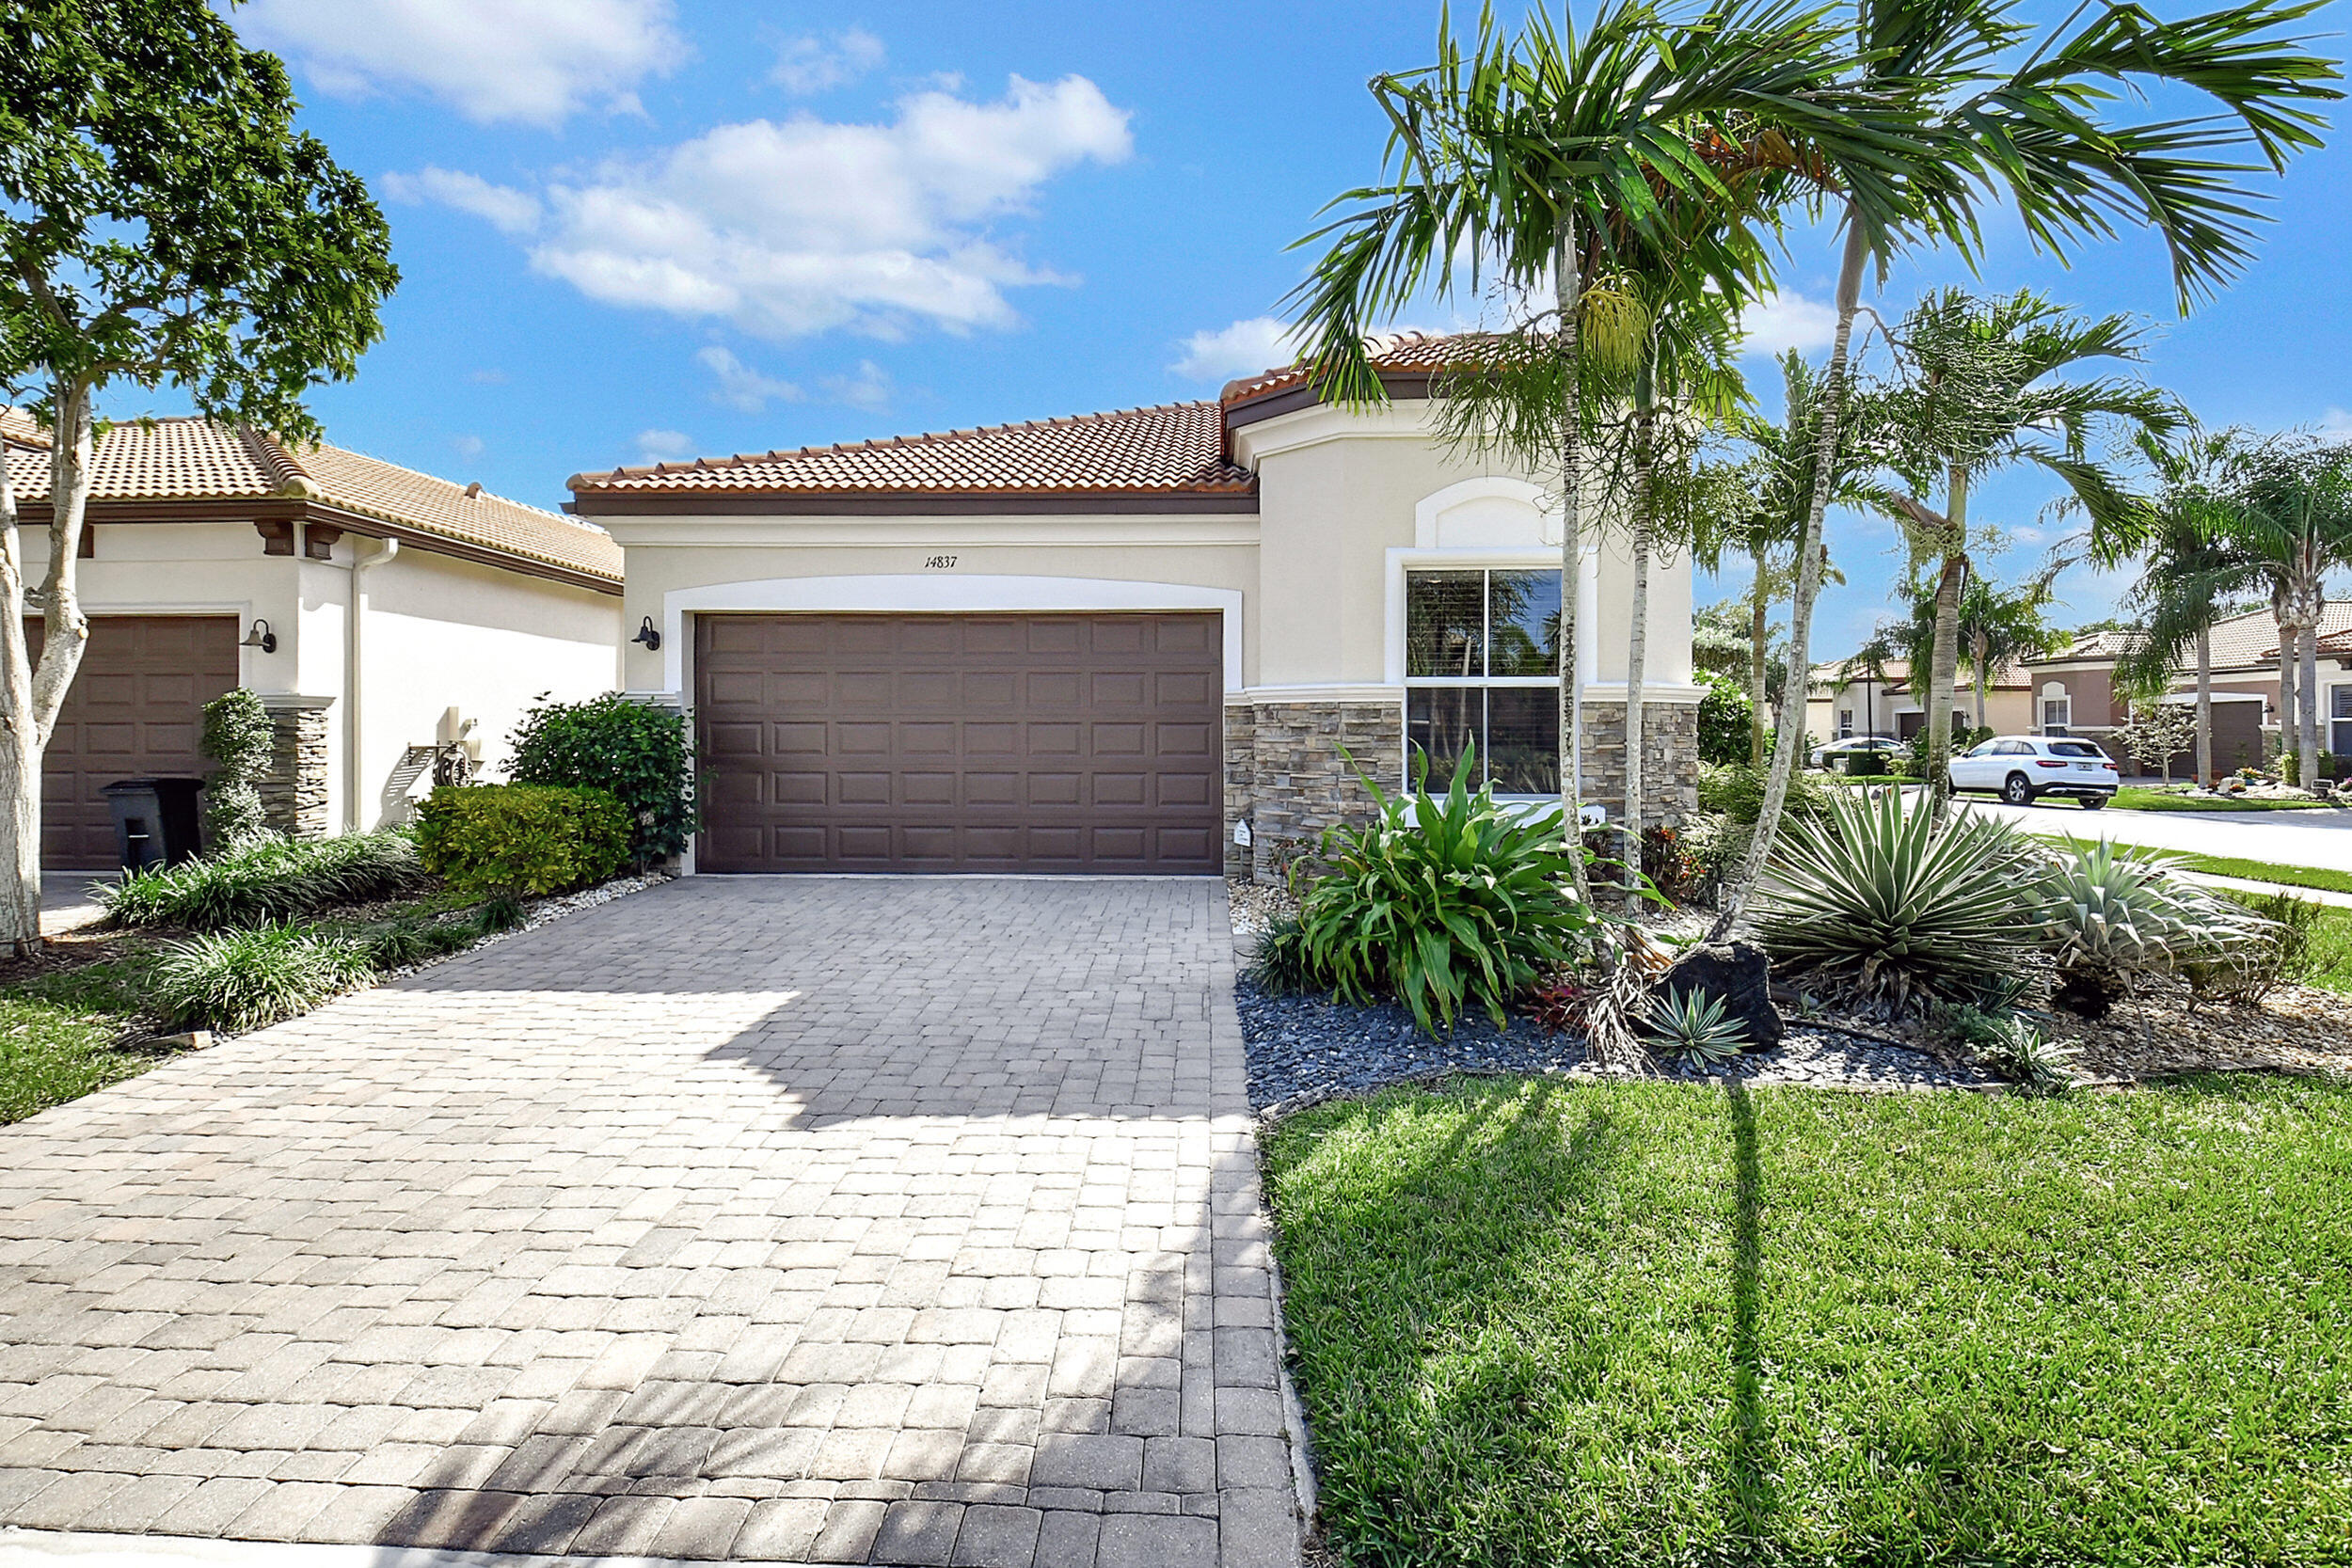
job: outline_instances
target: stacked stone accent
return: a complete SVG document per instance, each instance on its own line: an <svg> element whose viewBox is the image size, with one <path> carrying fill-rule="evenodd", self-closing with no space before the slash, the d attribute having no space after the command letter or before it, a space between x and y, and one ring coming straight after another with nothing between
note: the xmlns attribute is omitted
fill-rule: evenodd
<svg viewBox="0 0 2352 1568"><path fill-rule="evenodd" d="M1399 786L1404 742L1401 702L1270 702L1229 704L1225 710L1224 802L1227 824L1249 823L1251 842L1248 847L1227 843L1225 873L1270 885L1281 883L1293 863L1312 851L1324 829L1338 822L1371 820L1375 804L1356 773L1360 768L1386 788ZM1645 705L1646 826L1676 825L1697 809L1697 711L1692 704L1653 703ZM1584 800L1606 809L1613 822L1623 816L1626 712L1622 704L1587 703L1585 709ZM1342 747L1356 760L1354 768L1339 754Z"/></svg>
<svg viewBox="0 0 2352 1568"><path fill-rule="evenodd" d="M328 832L328 699L263 695L273 721L274 746L270 770L256 785L263 804L267 826L298 838L321 838Z"/></svg>

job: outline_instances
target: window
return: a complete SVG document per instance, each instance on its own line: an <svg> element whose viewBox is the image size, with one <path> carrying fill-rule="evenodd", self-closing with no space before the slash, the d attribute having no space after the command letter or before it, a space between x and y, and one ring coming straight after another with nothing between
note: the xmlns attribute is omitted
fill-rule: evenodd
<svg viewBox="0 0 2352 1568"><path fill-rule="evenodd" d="M1838 739L1850 738L1853 734L1853 708L1840 708L1838 715Z"/></svg>
<svg viewBox="0 0 2352 1568"><path fill-rule="evenodd" d="M1554 795L1559 789L1558 639L1561 615L1559 573L1555 570L1470 569L1406 574L1406 727L1408 781L1417 778L1424 756L1432 787L1449 784L1465 752L1475 745L1480 766L1470 785L1490 784L1500 794Z"/></svg>
<svg viewBox="0 0 2352 1568"><path fill-rule="evenodd" d="M2329 752L2339 756L2352 756L2352 683L2342 683L2331 687L2330 705L2330 727Z"/></svg>
<svg viewBox="0 0 2352 1568"><path fill-rule="evenodd" d="M2100 757L2104 754L2097 746L2086 742L2073 741L2063 741L2051 744L2047 749L2051 755L2073 758L2088 758Z"/></svg>
<svg viewBox="0 0 2352 1568"><path fill-rule="evenodd" d="M2046 697L2042 700L2042 728L2044 735L2064 736L2071 725L2071 695L2063 697Z"/></svg>
<svg viewBox="0 0 2352 1568"><path fill-rule="evenodd" d="M1994 754L1999 745L1997 741L1988 740L1977 745L1965 753L1968 757L1979 757Z"/></svg>

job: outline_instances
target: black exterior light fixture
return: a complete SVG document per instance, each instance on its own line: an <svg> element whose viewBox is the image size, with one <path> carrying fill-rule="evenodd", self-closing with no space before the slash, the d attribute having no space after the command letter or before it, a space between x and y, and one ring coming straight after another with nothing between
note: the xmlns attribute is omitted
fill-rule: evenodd
<svg viewBox="0 0 2352 1568"><path fill-rule="evenodd" d="M662 642L661 633L656 629L649 615L642 619L641 626L631 641L645 647L649 651L659 651Z"/></svg>
<svg viewBox="0 0 2352 1568"><path fill-rule="evenodd" d="M278 646L278 640L265 619L257 618L240 645L248 648L255 648L265 654L274 653Z"/></svg>

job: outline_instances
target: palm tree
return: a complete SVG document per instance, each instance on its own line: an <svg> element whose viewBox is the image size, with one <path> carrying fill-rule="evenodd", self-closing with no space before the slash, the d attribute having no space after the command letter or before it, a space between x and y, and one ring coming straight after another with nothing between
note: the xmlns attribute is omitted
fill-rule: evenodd
<svg viewBox="0 0 2352 1568"><path fill-rule="evenodd" d="M2327 120L2314 105L2338 99L2336 64L2278 32L2317 9L2316 0L2258 0L2167 23L2122 0L2090 0L2039 38L2007 0L1851 0L1843 9L1860 46L1849 83L1862 97L1901 100L1913 112L1901 147L1859 158L1824 144L1788 147L1784 160L1812 180L1816 207L1836 211L1845 230L1818 439L1824 453L1836 451L1864 271L1874 261L1883 276L1897 252L1917 243L1950 243L1973 261L1979 248L1980 203L1994 196L2014 207L2033 243L2064 260L2074 244L2112 235L2119 221L2151 227L2166 241L2182 311L2229 279L2249 260L2255 212L2243 179L2261 166L2279 173L2295 151L2320 146ZM1832 498L1830 465L1819 466L1801 544L1778 743L1750 854L1740 876L1726 888L1710 941L1729 933L1772 851L1801 749L1800 721L1823 517ZM2201 119L2118 119L2119 106L2147 100L2114 92L2115 85L2185 89L2212 99L2219 111ZM2213 155L2247 149L2261 156L2259 166Z"/></svg>
<svg viewBox="0 0 2352 1568"><path fill-rule="evenodd" d="M2119 515L2128 504L2122 477L2090 455L2088 437L2100 424L2127 423L2136 435L2162 436L2181 419L2170 398L2133 381L2108 377L2078 382L2053 381L2058 373L2093 359L2138 359L2141 331L2123 315L2090 319L2063 310L2031 290L1989 301L1948 288L1928 296L1908 312L1893 336L1912 379L1886 396L1890 425L1899 438L1892 464L1907 483L1895 502L1915 562L1933 569L1933 634L1927 659L1913 672L1927 715L1924 762L1930 793L1939 815L1948 800L1947 760L1961 641L1959 617L1963 586L1970 580L1968 504L1972 485L1994 470L2018 463L2037 465L2067 483L2076 503L2095 519ZM1945 494L1940 512L1924 498L1940 484Z"/></svg>
<svg viewBox="0 0 2352 1568"><path fill-rule="evenodd" d="M2053 600L2051 584L2056 571L2047 570L2012 588L2003 589L1973 572L1957 608L1956 624L1960 645L1972 680L1976 729L1988 729L1987 710L1990 688L2000 673L2022 662L2055 651L2064 639L2046 620L2042 611Z"/></svg>
<svg viewBox="0 0 2352 1568"><path fill-rule="evenodd" d="M1607 277L1633 245L1662 234L1672 196L1715 200L1721 223L1677 240L1680 276L1708 279L1734 300L1752 294L1757 248L1740 214L1775 206L1794 170L1765 157L1721 173L1705 150L1766 141L1782 152L1803 138L1862 162L1872 146L1906 148L1895 131L1910 111L1854 98L1835 85L1851 46L1819 15L1780 0L1736 0L1696 21L1666 22L1645 0L1602 0L1587 28L1537 12L1516 38L1504 40L1488 11L1469 52L1441 22L1438 65L1375 78L1370 87L1391 121L1386 182L1343 193L1332 205L1349 210L1299 243L1328 246L1289 301L1319 388L1347 406L1377 405L1386 396L1364 347L1369 326L1424 299L1476 295L1487 277L1517 305L1551 297L1504 333L1473 341L1441 401L1469 410L1448 432L1485 453L1508 457L1554 479L1562 513L1561 783L1564 833L1580 821L1581 686L1575 623L1582 556L1583 449L1592 431L1586 382L1597 366L1589 339L1619 359L1647 325ZM1589 892L1580 857L1570 857L1580 895Z"/></svg>

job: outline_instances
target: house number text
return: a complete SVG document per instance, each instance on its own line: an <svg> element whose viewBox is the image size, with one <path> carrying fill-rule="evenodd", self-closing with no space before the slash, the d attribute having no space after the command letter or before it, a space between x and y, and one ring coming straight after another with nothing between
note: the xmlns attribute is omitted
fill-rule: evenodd
<svg viewBox="0 0 2352 1568"><path fill-rule="evenodd" d="M927 557L923 563L924 569L953 569L958 563L958 555L951 554L937 554Z"/></svg>

